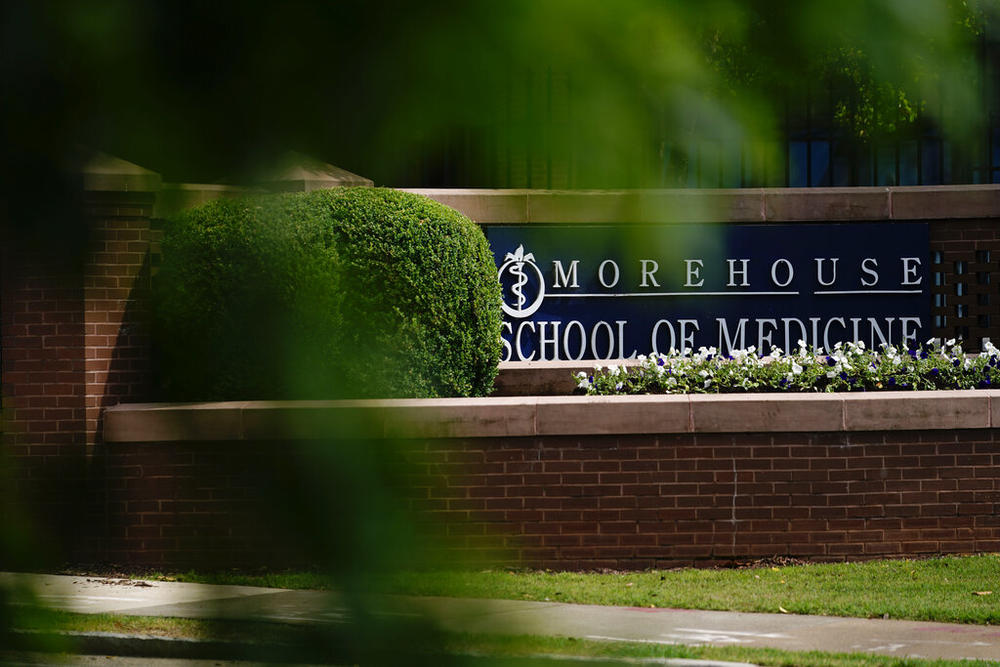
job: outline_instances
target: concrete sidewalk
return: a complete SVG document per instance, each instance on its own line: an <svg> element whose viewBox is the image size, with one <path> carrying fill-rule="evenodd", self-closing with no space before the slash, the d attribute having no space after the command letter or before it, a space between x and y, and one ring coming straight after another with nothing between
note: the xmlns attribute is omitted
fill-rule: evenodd
<svg viewBox="0 0 1000 667"><path fill-rule="evenodd" d="M376 614L428 617L446 630L464 632L545 635L667 644L767 647L796 651L860 652L899 657L1000 660L1000 627L873 619L661 609L607 607L546 602L379 596L374 599ZM0 586L24 585L32 587L41 602L54 608L78 612L197 618L240 618L291 623L344 623L349 613L333 594L324 592L151 581L141 582L97 577L0 573Z"/></svg>

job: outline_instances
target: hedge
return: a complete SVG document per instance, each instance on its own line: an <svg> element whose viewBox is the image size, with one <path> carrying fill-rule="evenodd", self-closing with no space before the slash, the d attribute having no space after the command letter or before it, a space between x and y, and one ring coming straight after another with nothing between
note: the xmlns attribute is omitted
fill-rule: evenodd
<svg viewBox="0 0 1000 667"><path fill-rule="evenodd" d="M344 188L300 194L264 195L249 198L215 201L184 213L167 223L162 248L162 265L154 280L155 348L164 400L206 400L484 395L491 390L500 354L500 295L494 263L485 238L476 225L457 212L427 198L390 189Z"/></svg>

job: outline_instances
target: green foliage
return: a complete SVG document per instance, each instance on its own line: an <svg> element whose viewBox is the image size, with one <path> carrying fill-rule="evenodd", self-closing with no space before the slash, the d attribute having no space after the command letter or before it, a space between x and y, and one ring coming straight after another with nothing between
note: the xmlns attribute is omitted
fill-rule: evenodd
<svg viewBox="0 0 1000 667"><path fill-rule="evenodd" d="M801 342L799 349L788 354L775 347L768 356L761 356L755 347L722 355L713 347L640 357L640 364L632 366L597 366L591 375L581 371L575 377L579 388L590 394L648 394L784 392L888 391L992 388L996 373L1000 373L1000 351L987 341L981 354L970 357L965 355L960 344L951 339L943 344L931 340L928 347L921 346L904 349L883 345L880 352L866 349L863 343L838 344L827 354L821 350L809 349Z"/></svg>
<svg viewBox="0 0 1000 667"><path fill-rule="evenodd" d="M974 48L988 23L986 4L963 0L918 0L907 4L814 2L803 8L803 21L789 20L786 4L746 2L742 9L733 9L728 21L715 21L703 37L705 55L713 71L719 75L721 91L735 100L759 94L774 120L790 111L793 124L809 114L823 122L832 121L846 137L866 142L906 136L922 121L932 120L943 126L960 118L970 121L965 110L952 108L957 103L946 90L973 90L977 87ZM896 52L885 44L886 31L909 32L911 41L906 50ZM782 101L789 102L789 109L779 108Z"/></svg>
<svg viewBox="0 0 1000 667"><path fill-rule="evenodd" d="M333 190L216 201L184 213L168 224L163 244L163 264L154 283L157 348L164 392L172 400L482 395L491 389L500 353L500 299L493 260L481 231L464 216L425 197L387 189L349 188Z"/></svg>

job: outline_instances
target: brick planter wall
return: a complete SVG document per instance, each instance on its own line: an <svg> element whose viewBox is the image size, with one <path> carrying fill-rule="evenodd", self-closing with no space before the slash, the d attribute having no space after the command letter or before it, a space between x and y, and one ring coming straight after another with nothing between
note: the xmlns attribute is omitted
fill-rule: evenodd
<svg viewBox="0 0 1000 667"><path fill-rule="evenodd" d="M973 431L736 434L557 437L524 439L434 441L427 446L423 464L448 480L443 488L427 487L415 505L448 522L466 535L457 548L473 551L504 546L510 552L506 563L563 569L675 567L780 555L822 560L994 551L1000 549L1000 519L997 515L1000 451L993 430Z"/></svg>
<svg viewBox="0 0 1000 667"><path fill-rule="evenodd" d="M1000 391L947 392L797 396L776 395L524 398L290 403L118 406L107 414L111 532L105 546L115 560L167 566L189 564L192 556L252 566L273 557L295 559L294 549L276 553L276 534L259 517L267 516L270 497L260 493L282 479L301 447L350 448L359 443L342 439L340 425L367 418L386 436L404 439L396 476L400 498L446 558L474 557L488 563L569 569L662 567L711 564L774 555L831 560L1000 550L1000 441Z"/></svg>
<svg viewBox="0 0 1000 667"><path fill-rule="evenodd" d="M104 514L100 522L89 525L94 541L82 556L84 560L146 566L213 568L300 565L277 516L272 516L272 499L266 491L275 489L275 480L287 466L288 449L272 443L256 443L247 447L242 443L187 442L167 446L147 443L126 447L102 448L92 481L94 491L101 497Z"/></svg>

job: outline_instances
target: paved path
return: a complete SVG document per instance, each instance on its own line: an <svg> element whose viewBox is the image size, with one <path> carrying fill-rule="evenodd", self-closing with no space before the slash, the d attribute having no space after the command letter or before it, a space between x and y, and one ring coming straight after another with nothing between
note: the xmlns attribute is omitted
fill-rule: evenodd
<svg viewBox="0 0 1000 667"><path fill-rule="evenodd" d="M373 604L380 615L427 616L449 631L545 635L686 645L737 645L803 651L861 652L900 657L1000 660L1000 627L890 620L660 609L608 607L545 602L378 596ZM346 622L348 613L336 596L323 592L166 582L140 582L80 576L0 574L0 585L31 584L41 602L53 607L78 612L202 618L248 618L303 623Z"/></svg>

